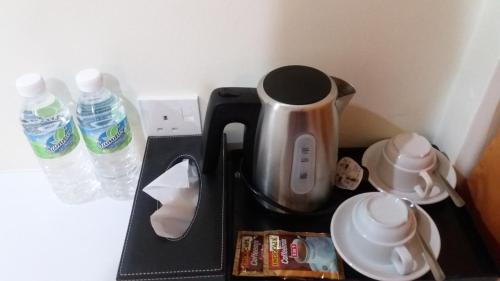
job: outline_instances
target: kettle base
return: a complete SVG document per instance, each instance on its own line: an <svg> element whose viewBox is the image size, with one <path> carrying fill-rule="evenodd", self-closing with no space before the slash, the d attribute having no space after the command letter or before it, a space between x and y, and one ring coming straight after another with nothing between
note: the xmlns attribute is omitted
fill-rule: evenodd
<svg viewBox="0 0 500 281"><path fill-rule="evenodd" d="M326 208L327 209L322 208L328 200L318 203L317 206L313 206L309 208L304 210L300 210L292 209L281 204L277 202L265 194L258 190L254 188L252 184L248 181L244 173L236 172L236 177L242 180L243 185L249 189L252 193L257 202L267 209L276 213L288 215L323 215L327 213L333 213L334 209L330 207Z"/></svg>

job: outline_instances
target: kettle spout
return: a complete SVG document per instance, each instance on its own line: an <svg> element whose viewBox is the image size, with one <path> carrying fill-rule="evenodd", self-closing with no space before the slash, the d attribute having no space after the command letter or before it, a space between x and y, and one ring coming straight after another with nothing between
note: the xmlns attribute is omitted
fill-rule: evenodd
<svg viewBox="0 0 500 281"><path fill-rule="evenodd" d="M331 77L334 81L337 87L338 93L337 98L335 102L335 105L339 114L343 111L352 98L356 91L352 85L341 79L336 77L331 76Z"/></svg>

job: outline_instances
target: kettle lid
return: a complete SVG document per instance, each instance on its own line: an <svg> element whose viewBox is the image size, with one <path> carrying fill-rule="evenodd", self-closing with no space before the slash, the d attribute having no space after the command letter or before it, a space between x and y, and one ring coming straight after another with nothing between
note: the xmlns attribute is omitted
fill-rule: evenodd
<svg viewBox="0 0 500 281"><path fill-rule="evenodd" d="M265 76L263 80L263 88L266 94L273 99L282 103L294 105L305 105L317 102L327 97L330 92L332 87L331 80L326 74L321 71L311 67L298 65L291 65L278 68L272 71Z"/></svg>

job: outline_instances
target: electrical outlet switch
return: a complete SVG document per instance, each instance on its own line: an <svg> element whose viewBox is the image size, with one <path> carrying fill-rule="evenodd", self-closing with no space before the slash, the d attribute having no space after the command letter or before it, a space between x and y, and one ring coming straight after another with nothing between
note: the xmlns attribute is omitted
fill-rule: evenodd
<svg viewBox="0 0 500 281"><path fill-rule="evenodd" d="M165 136L188 135L201 135L201 125L198 99L198 95L184 95L180 96L142 96L138 97L138 102L141 113L141 119L145 135L150 136Z"/></svg>

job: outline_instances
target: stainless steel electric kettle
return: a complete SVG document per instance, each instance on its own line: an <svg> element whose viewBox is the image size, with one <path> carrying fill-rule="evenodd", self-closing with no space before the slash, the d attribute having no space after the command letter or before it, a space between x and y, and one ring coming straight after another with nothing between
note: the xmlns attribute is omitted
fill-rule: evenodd
<svg viewBox="0 0 500 281"><path fill-rule="evenodd" d="M237 122L245 124L244 143L244 161L242 172L256 191L269 200L261 200L264 206L275 211L291 210L299 212L311 212L321 207L330 196L334 185L338 148L339 115L355 93L353 86L338 78L330 77L321 71L311 67L295 65L275 69L262 78L257 88L218 88L212 92L206 113L203 134L204 157L203 172L211 172L217 164L223 129L229 123Z"/></svg>

